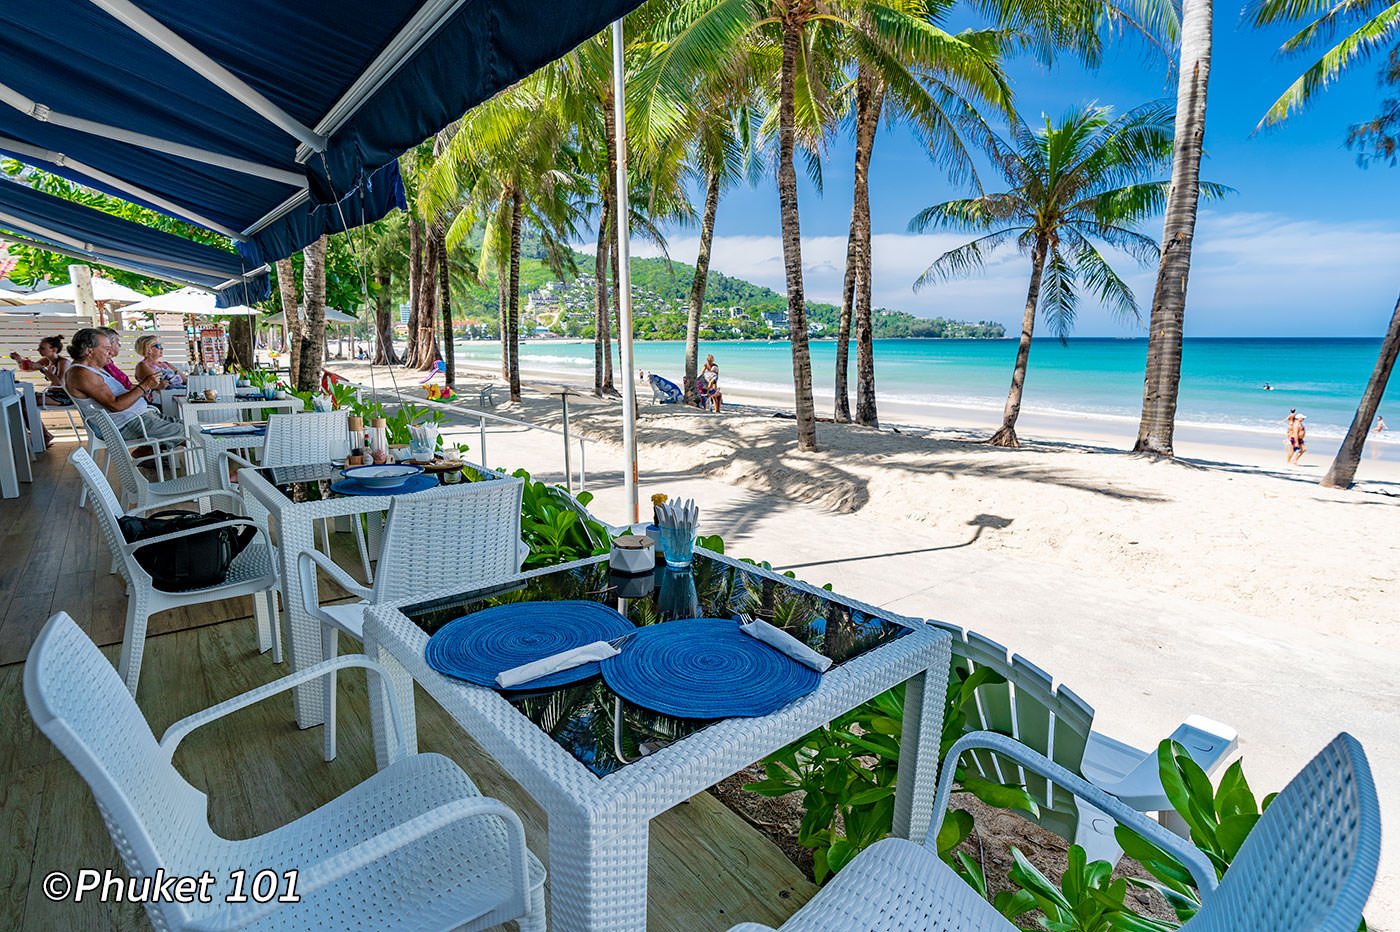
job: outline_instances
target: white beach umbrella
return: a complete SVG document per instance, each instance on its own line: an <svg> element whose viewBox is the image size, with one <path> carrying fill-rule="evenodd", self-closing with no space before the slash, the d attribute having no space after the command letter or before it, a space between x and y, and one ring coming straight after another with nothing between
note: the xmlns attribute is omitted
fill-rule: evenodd
<svg viewBox="0 0 1400 932"><path fill-rule="evenodd" d="M31 290L5 279L0 279L0 306L15 306L30 303L27 299Z"/></svg>
<svg viewBox="0 0 1400 932"><path fill-rule="evenodd" d="M215 312L215 296L211 292L190 287L147 298L143 296L142 300L127 307L126 312L174 313L201 316L206 316Z"/></svg>
<svg viewBox="0 0 1400 932"><path fill-rule="evenodd" d="M146 295L108 279L93 276L92 281L94 301L116 305L128 305L145 300ZM76 287L71 283L30 293L27 297L30 302L55 302L60 301L73 302L76 298Z"/></svg>
<svg viewBox="0 0 1400 932"><path fill-rule="evenodd" d="M327 323L342 324L350 324L357 323L359 319L349 314L333 308L325 308L325 319ZM265 323L277 326L286 326L285 313L279 312L266 319Z"/></svg>
<svg viewBox="0 0 1400 932"><path fill-rule="evenodd" d="M45 302L41 303L29 303L20 305L0 307L0 314L12 317L18 316L41 317L76 317L78 312L73 304L69 302Z"/></svg>

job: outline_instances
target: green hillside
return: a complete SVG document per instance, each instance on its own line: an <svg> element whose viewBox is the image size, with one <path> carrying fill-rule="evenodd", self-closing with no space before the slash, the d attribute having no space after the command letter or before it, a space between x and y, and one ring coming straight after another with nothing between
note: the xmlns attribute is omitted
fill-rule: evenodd
<svg viewBox="0 0 1400 932"><path fill-rule="evenodd" d="M595 287L592 256L574 252L575 268L561 279L546 262L537 243L523 243L520 271L522 330L528 334L541 327L560 336L592 338ZM707 284L701 336L705 339L767 339L786 336L786 298L769 288L711 270ZM639 339L684 339L686 315L694 266L660 258L633 258L631 264L635 335ZM988 321L972 322L920 317L893 309L877 308L874 317L875 338L1000 338L1006 334L1002 325ZM497 333L497 289L494 277L486 283L462 282L455 296L458 319L464 319L478 336ZM834 336L840 309L828 303L808 302L808 317L816 338Z"/></svg>

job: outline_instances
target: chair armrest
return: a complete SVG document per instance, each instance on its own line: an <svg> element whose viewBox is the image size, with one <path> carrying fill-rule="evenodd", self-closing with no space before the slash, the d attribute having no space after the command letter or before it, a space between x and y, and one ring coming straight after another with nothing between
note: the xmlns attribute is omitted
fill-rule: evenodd
<svg viewBox="0 0 1400 932"><path fill-rule="evenodd" d="M1168 740L1183 746L1196 764L1208 775L1238 746L1238 733L1228 726L1200 716L1192 715L1170 735ZM1155 744L1133 768L1118 781L1111 783L1095 780L1090 781L1139 811L1170 811L1171 805L1161 783ZM1122 744L1100 736L1100 741Z"/></svg>
<svg viewBox="0 0 1400 932"><path fill-rule="evenodd" d="M262 529L250 518L234 518L232 519L159 535L154 537L144 538L125 544L125 550L133 554L143 548L156 544L179 539L196 534L230 527L249 526L253 527L259 534L263 533Z"/></svg>
<svg viewBox="0 0 1400 932"><path fill-rule="evenodd" d="M731 927L727 932L778 932L771 927L759 923L747 922Z"/></svg>
<svg viewBox="0 0 1400 932"><path fill-rule="evenodd" d="M514 875L513 894L519 901L519 913L525 913L530 891L528 858L522 823L514 812L495 798L477 796L451 801L383 831L298 873L297 895L304 898L408 845L455 823L474 817L491 816L498 818L505 824L511 871ZM234 929L244 927L273 913L286 904L275 901L264 904L250 903L240 904L213 917L205 923L192 923L190 929ZM453 917L465 924L477 916Z"/></svg>
<svg viewBox="0 0 1400 932"><path fill-rule="evenodd" d="M330 558L319 551L302 551L298 556L298 564L304 607L309 614L318 614L320 606L316 571L317 567L325 571L336 583L364 601L371 601L373 596L372 590L363 586Z"/></svg>
<svg viewBox="0 0 1400 932"><path fill-rule="evenodd" d="M387 672L380 664L363 654L348 654L327 660L273 681L177 721L167 728L158 745L170 758L181 740L196 729L236 711L309 681L346 667L362 667L377 677L390 716L395 740L391 748L391 763L407 756L401 714L393 693L388 687Z"/></svg>
<svg viewBox="0 0 1400 932"><path fill-rule="evenodd" d="M958 761L965 752L974 749L990 750L1049 780L1111 816L1121 825L1134 831L1182 862L1191 873L1203 897L1214 891L1219 883L1214 867L1202 852L1193 845L1099 788L1009 737L987 731L971 732L956 741L944 759L934 803L934 811L925 847L936 851L936 839L947 809Z"/></svg>
<svg viewBox="0 0 1400 932"><path fill-rule="evenodd" d="M173 505L195 503L205 499L224 499L234 507L242 510L242 499L235 493L229 490L217 489L211 489L204 491L194 492L186 496L173 499L167 499L161 502L127 511L126 515L138 515L144 512L148 512L167 508Z"/></svg>

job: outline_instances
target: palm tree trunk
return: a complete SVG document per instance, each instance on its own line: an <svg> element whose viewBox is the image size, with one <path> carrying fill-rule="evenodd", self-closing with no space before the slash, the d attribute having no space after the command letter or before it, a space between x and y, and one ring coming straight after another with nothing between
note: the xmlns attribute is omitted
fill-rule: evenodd
<svg viewBox="0 0 1400 932"><path fill-rule="evenodd" d="M1326 487L1349 488L1353 482L1367 435L1370 431L1393 369L1400 353L1400 300L1397 300L1388 331L1383 341L1377 362L1346 436L1328 472L1320 483Z"/></svg>
<svg viewBox="0 0 1400 932"><path fill-rule="evenodd" d="M795 87L797 58L802 39L802 23L811 10L811 0L800 0L783 15L782 56L780 83L778 188L788 304L788 314L792 355L799 451L815 451L817 447L802 269L796 174L794 165L795 109Z"/></svg>
<svg viewBox="0 0 1400 932"><path fill-rule="evenodd" d="M1048 246L1043 236L1036 240L1032 253L1033 267L1023 318L1022 330L1011 384L1004 410L1003 424L988 441L992 445L1007 447L1018 447L1019 443L1015 430L1015 424L1019 414L1027 368Z"/></svg>
<svg viewBox="0 0 1400 932"><path fill-rule="evenodd" d="M610 203L605 195L602 205L595 258L595 332L594 347L595 379L594 394L601 398L604 394L604 367L608 354L605 348L608 295L607 280L608 258L608 235L610 208Z"/></svg>
<svg viewBox="0 0 1400 932"><path fill-rule="evenodd" d="M418 337L416 343L418 355L416 368L423 371L431 371L441 357L437 337L437 297L438 289L437 274L439 243L430 226L425 225L422 231L423 254L420 263L420 282L417 290L420 301L418 312Z"/></svg>
<svg viewBox="0 0 1400 932"><path fill-rule="evenodd" d="M438 259L437 276L438 296L443 332L443 349L445 360L445 382L450 388L455 382L455 354L453 317L451 303L451 284L445 222L439 222L435 227L434 233L437 241L437 253Z"/></svg>
<svg viewBox="0 0 1400 932"><path fill-rule="evenodd" d="M518 189L511 192L511 210L509 284L509 342L510 376L509 383L511 400L518 403L521 399L521 389L519 367L519 292L520 248L523 213L523 195Z"/></svg>
<svg viewBox="0 0 1400 932"><path fill-rule="evenodd" d="M610 84L602 99L606 143L608 158L608 174L602 188L608 201L612 207L612 214L617 215L618 207L615 201L614 186L617 175L617 130L614 116L612 88ZM614 397L620 394L615 387L610 342L611 336L610 313L605 302L602 312L604 360L603 392ZM616 245L616 228L609 237L612 244L613 299L620 302L620 290L617 283L620 279ZM613 215L612 224L616 224L619 218Z"/></svg>
<svg viewBox="0 0 1400 932"><path fill-rule="evenodd" d="M255 366L253 322L253 316L237 316L230 320L227 358L224 363L226 370L237 368L245 369Z"/></svg>
<svg viewBox="0 0 1400 932"><path fill-rule="evenodd" d="M869 193L869 169L883 103L884 88L875 77L867 73L864 77L866 84L863 94L858 91L857 140L853 209L854 219L853 231L860 241L857 255L859 266L857 277L859 291L855 305L855 329L857 348L857 399L855 423L870 427L878 427L873 346L872 267L872 238Z"/></svg>
<svg viewBox="0 0 1400 932"><path fill-rule="evenodd" d="M275 265L278 281L279 295L285 323L286 344L285 348L288 360L290 384L297 385L297 376L300 363L301 335L294 267L290 257L276 261Z"/></svg>
<svg viewBox="0 0 1400 932"><path fill-rule="evenodd" d="M422 259L423 245L420 225L417 219L410 214L407 220L409 239L409 318L407 322L407 334L406 347L403 362L405 366L416 367L419 359L418 341L422 277Z"/></svg>
<svg viewBox="0 0 1400 932"><path fill-rule="evenodd" d="M304 249L303 284L304 307L301 321L302 331L299 366L295 384L299 391L319 391L325 355L326 330L325 319L326 271L325 265L328 237L324 234Z"/></svg>
<svg viewBox="0 0 1400 932"><path fill-rule="evenodd" d="M621 292L619 248L615 234L610 237L611 263L611 273L613 289L612 310L608 312L611 316L604 318L608 331L608 342L611 337L611 320L615 318L619 323L619 351L620 353L621 315L620 305ZM610 395L621 396L614 384L610 343L605 342L605 348L609 350L605 370L605 391Z"/></svg>
<svg viewBox="0 0 1400 932"><path fill-rule="evenodd" d="M713 235L721 184L719 172L713 169L707 175L706 197L695 272L689 297L686 338L684 382L685 401L689 404L699 406L698 379L698 341L700 324L707 284Z"/></svg>
<svg viewBox="0 0 1400 932"><path fill-rule="evenodd" d="M387 269L381 269L376 272L376 305L375 309L376 329L375 350L372 359L372 365L397 365L399 361L393 343L394 336L393 319L392 272Z"/></svg>
<svg viewBox="0 0 1400 932"><path fill-rule="evenodd" d="M1199 171L1205 126L1208 82L1212 49L1212 0L1183 0L1181 55L1171 183L1166 204L1162 252L1151 312L1142 415L1134 450L1172 457L1174 424L1179 389L1185 304L1199 194Z"/></svg>
<svg viewBox="0 0 1400 932"><path fill-rule="evenodd" d="M857 259L859 239L856 233L857 206L853 203L852 217L848 234L848 245L841 305L836 332L836 351L834 381L834 422L848 424L851 420L848 383L849 361L849 347L852 325L853 307L859 263Z"/></svg>

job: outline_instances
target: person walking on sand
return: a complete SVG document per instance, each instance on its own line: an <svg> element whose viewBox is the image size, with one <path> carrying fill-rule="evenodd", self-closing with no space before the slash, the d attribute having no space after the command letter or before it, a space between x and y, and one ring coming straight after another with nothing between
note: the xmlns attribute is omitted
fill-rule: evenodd
<svg viewBox="0 0 1400 932"><path fill-rule="evenodd" d="M1297 419L1296 409L1291 409L1285 421L1286 427L1285 448L1286 446L1286 462L1291 463L1293 454L1296 449L1296 433L1295 426Z"/></svg>
<svg viewBox="0 0 1400 932"><path fill-rule="evenodd" d="M1288 461L1293 465L1299 465L1301 457L1306 451L1305 436L1306 432L1305 423L1305 415L1294 414L1290 436L1290 442L1291 450Z"/></svg>

